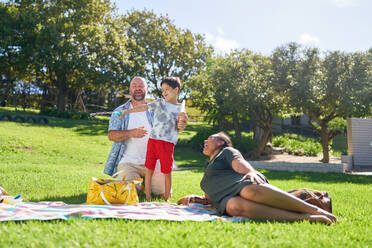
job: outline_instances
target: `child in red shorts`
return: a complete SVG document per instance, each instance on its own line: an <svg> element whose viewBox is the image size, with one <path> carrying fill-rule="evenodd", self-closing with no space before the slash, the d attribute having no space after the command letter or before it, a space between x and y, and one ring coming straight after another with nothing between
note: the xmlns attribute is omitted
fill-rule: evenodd
<svg viewBox="0 0 372 248"><path fill-rule="evenodd" d="M171 183L171 174L174 157L173 158L174 147L178 140L177 121L177 117L181 110L184 111L181 104L177 100L181 85L179 77L166 77L161 83L162 92L163 98L157 100L151 103L146 104L129 109L123 112L123 114L127 114L135 112L140 112L149 110L154 112L154 121L147 147L146 160L145 165L146 169L145 182L146 200L151 201L151 188L152 176L155 169L156 162L159 158L161 167L161 172L165 174L165 189L164 198L166 201L170 197Z"/></svg>

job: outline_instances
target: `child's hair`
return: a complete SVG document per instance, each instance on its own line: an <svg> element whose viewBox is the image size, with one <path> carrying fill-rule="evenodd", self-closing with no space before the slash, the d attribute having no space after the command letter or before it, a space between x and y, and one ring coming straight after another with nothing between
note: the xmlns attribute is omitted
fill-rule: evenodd
<svg viewBox="0 0 372 248"><path fill-rule="evenodd" d="M178 77L165 77L162 81L160 85L161 87L163 83L166 83L167 84L174 89L177 88L181 89L181 85L180 78Z"/></svg>

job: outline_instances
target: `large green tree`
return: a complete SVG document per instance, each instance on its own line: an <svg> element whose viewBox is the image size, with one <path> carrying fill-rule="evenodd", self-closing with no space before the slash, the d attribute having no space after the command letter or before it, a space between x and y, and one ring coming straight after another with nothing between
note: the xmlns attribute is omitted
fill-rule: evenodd
<svg viewBox="0 0 372 248"><path fill-rule="evenodd" d="M277 48L273 54L273 66L275 78L275 84L283 94L288 97L291 105L295 112L306 114L309 118L309 123L320 135L323 151L323 155L322 162L329 162L329 145L332 141L334 137L340 133L328 128L330 123L337 118L345 118L351 116L364 116L368 114L372 101L372 61L369 53L345 53L337 51L320 54L319 50L315 48L303 48L293 42L285 46Z"/></svg>
<svg viewBox="0 0 372 248"><path fill-rule="evenodd" d="M25 34L31 32L35 38L29 42L33 45L33 55L29 57L29 62L33 64L39 82L51 92L55 92L57 99L57 106L58 110L64 110L66 105L66 98L70 92L78 92L85 88L102 88L108 85L116 86L123 82L125 76L129 71L128 55L125 48L126 40L126 33L115 14L114 9L109 0L39 0L37 1L20 1L19 8L24 13L31 13L37 17L37 23L28 30L24 30Z"/></svg>
<svg viewBox="0 0 372 248"><path fill-rule="evenodd" d="M210 120L217 122L231 122L233 126L237 138L241 138L241 125L243 120L251 120L254 125L254 132L258 142L257 149L251 154L255 157L259 157L271 136L271 126L274 116L279 114L283 99L280 95L277 94L272 84L272 77L271 62L270 58L244 50L237 50L225 56L219 56L210 61L206 69L201 72L190 80L190 86L192 90L191 97L193 104L206 113Z"/></svg>
<svg viewBox="0 0 372 248"><path fill-rule="evenodd" d="M22 30L29 27L21 20L27 17L31 23L34 17L22 15L14 1L10 1L8 2L0 2L0 76L0 80L1 84L0 89L0 102L3 103L11 95L15 96L14 91L16 84L16 82L27 78L31 68L25 59L28 53L27 44L25 41L25 35L22 34ZM14 102L16 106L16 98Z"/></svg>
<svg viewBox="0 0 372 248"><path fill-rule="evenodd" d="M213 51L211 47L206 44L203 36L198 34L191 33L191 31L178 28L173 23L167 16L157 15L151 11L144 10L140 11L135 10L127 13L123 18L123 21L128 24L128 28L127 33L129 38L128 49L131 52L130 59L134 64L133 70L136 74L144 77L149 81L150 91L157 96L161 96L161 91L159 83L165 76L178 76L184 84L187 82L188 78L199 71L203 67Z"/></svg>

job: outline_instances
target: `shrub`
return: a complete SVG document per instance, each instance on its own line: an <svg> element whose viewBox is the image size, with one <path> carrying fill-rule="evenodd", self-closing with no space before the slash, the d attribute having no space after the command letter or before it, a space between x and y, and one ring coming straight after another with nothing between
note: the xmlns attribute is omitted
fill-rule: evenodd
<svg viewBox="0 0 372 248"><path fill-rule="evenodd" d="M205 140L211 135L219 132L219 130L211 128L201 128L197 133L197 134L192 137L188 143L189 143L192 148L196 150L200 150L204 143L204 139Z"/></svg>
<svg viewBox="0 0 372 248"><path fill-rule="evenodd" d="M311 156L315 156L322 151L322 149L321 145L317 139L312 138L308 138L300 135L285 134L283 135L273 137L272 142L273 145L277 147L283 147L285 151L289 154L302 155Z"/></svg>
<svg viewBox="0 0 372 248"><path fill-rule="evenodd" d="M253 150L257 147L257 143L250 137L244 137L240 138L241 139L232 138L232 142L235 148L239 150L243 155L248 153L249 152Z"/></svg>
<svg viewBox="0 0 372 248"><path fill-rule="evenodd" d="M252 136L253 135L243 135L242 138L238 139L229 135L234 146L237 149L243 154L245 154L251 151L257 147L257 143L253 141ZM189 143L193 149L200 150L203 145L205 140L211 135L220 132L220 130L218 129L208 128L204 128L200 130L199 130L196 135L193 136L189 142Z"/></svg>

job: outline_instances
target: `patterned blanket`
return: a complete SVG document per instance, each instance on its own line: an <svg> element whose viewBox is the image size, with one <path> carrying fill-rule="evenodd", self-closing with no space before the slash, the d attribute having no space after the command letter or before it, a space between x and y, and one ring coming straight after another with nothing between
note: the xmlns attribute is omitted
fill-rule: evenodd
<svg viewBox="0 0 372 248"><path fill-rule="evenodd" d="M209 205L206 206L196 203L186 206L165 203L149 202L140 203L136 205L96 205L74 204L66 204L63 202L22 202L16 205L0 204L0 221L14 221L37 220L54 220L59 219L66 220L70 218L92 219L101 218L116 218L142 220L159 220L182 221L216 221L216 220L232 222L244 222L249 219L240 217L217 216L215 210Z"/></svg>

